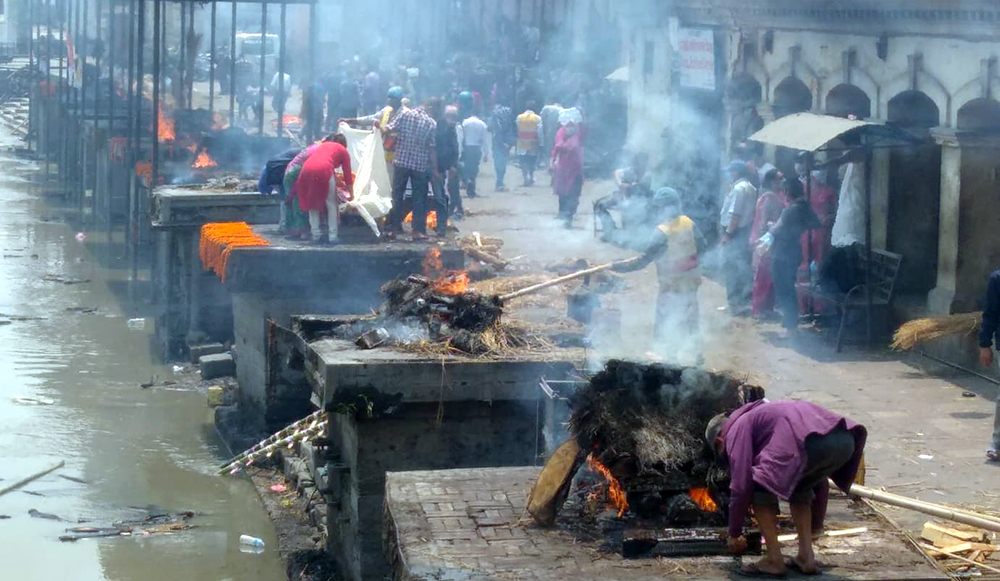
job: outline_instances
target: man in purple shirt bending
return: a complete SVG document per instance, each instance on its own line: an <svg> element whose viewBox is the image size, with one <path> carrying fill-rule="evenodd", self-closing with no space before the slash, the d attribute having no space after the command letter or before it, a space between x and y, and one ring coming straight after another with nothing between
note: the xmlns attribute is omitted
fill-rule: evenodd
<svg viewBox="0 0 1000 581"><path fill-rule="evenodd" d="M728 547L732 553L742 553L747 546L743 531L743 524L751 504L767 546L764 558L758 562L744 566L740 573L751 576L784 576L788 567L807 574L815 574L819 571L812 547L813 534L822 531L829 493L828 477L846 492L853 482L859 467L867 435L865 427L811 403L799 401L768 402L761 400L743 406L728 417L721 415L711 420L706 431L706 438L720 460L728 461L731 480ZM798 555L786 561L781 552L777 524L779 498L789 502L792 516L798 535Z"/></svg>

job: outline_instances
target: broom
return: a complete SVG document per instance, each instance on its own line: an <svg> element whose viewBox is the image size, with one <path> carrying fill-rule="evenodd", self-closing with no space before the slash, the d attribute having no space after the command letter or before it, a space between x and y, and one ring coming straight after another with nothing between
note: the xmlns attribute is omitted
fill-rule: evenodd
<svg viewBox="0 0 1000 581"><path fill-rule="evenodd" d="M983 313L980 311L936 317L922 318L909 321L900 326L894 333L891 348L899 350L911 350L918 345L927 341L939 338L957 335L971 335L979 330L982 320Z"/></svg>

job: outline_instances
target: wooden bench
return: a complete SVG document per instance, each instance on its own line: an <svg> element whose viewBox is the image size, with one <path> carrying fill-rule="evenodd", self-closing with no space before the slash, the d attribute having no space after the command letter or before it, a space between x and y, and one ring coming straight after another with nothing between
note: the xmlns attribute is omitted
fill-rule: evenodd
<svg viewBox="0 0 1000 581"><path fill-rule="evenodd" d="M871 249L871 298L873 308L888 308L893 296L894 288L902 259L902 255L879 249ZM843 336L847 317L850 311L865 309L867 304L867 288L864 282L843 293L832 293L815 286L808 286L802 289L807 295L833 304L841 315L837 337L837 352L842 351ZM863 250L859 256L857 266L858 271L856 280L865 280L866 274L867 255Z"/></svg>

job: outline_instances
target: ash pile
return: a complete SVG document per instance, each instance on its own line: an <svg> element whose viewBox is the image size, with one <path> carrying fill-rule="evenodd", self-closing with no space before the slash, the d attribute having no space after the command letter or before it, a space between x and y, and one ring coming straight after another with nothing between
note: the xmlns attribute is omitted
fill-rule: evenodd
<svg viewBox="0 0 1000 581"><path fill-rule="evenodd" d="M560 446L549 459L532 492L528 509L538 523L552 526L561 517L580 523L614 520L612 528L624 557L722 554L729 495L729 472L715 461L703 438L710 418L764 397L763 389L749 385L741 378L697 368L612 360L572 397L569 425L573 438ZM748 538L760 549L760 536L752 534Z"/></svg>
<svg viewBox="0 0 1000 581"><path fill-rule="evenodd" d="M373 315L345 320L325 330L321 335L352 341L361 349L393 347L431 355L451 355L485 357L505 357L527 352L544 352L561 347L579 347L583 341L583 335L563 332L555 334L503 319L504 309L500 297L469 290L467 273L463 271L447 271L434 278L416 275L388 282L382 288L383 302Z"/></svg>

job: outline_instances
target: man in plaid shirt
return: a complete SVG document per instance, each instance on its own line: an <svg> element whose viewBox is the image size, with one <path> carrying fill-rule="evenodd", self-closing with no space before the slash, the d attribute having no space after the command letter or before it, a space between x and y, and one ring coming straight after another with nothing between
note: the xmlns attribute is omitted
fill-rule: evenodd
<svg viewBox="0 0 1000 581"><path fill-rule="evenodd" d="M392 186L393 207L389 217L389 223L386 235L391 239L402 229L403 213L403 202L407 184L411 184L412 196L413 226L413 240L426 240L426 223L428 188L431 177L438 175L435 144L436 123L423 107L405 110L388 123L388 132L399 132L395 150L394 175Z"/></svg>

